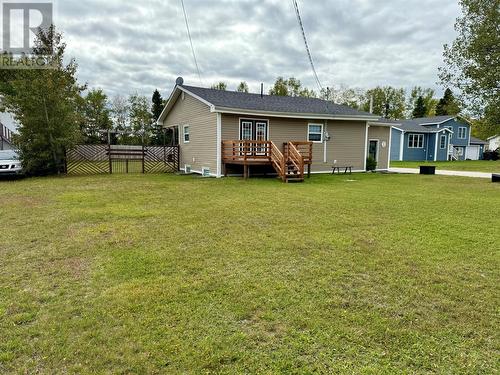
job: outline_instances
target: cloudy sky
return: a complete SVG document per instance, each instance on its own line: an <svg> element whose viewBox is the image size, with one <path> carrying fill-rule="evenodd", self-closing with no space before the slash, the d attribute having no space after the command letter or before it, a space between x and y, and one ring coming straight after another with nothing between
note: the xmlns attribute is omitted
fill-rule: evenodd
<svg viewBox="0 0 500 375"><path fill-rule="evenodd" d="M455 36L453 25L461 10L455 0L299 0L304 25L318 73L323 86L343 85L366 88L381 85L408 87L416 85L435 88L440 95L441 89L437 84L437 69L442 60L442 45L453 40ZM79 78L90 86L103 88L110 95L138 92L149 96L157 87L164 96L168 96L177 76L183 76L187 84L200 85L190 50L180 0L145 0L141 1L107 0L58 0L56 22L67 40L69 55L76 58L79 65ZM277 76L295 76L310 88L316 88L304 48L291 0L184 0L204 87L223 79L233 90L241 80L248 81L251 91L258 91L261 81L268 89Z"/></svg>

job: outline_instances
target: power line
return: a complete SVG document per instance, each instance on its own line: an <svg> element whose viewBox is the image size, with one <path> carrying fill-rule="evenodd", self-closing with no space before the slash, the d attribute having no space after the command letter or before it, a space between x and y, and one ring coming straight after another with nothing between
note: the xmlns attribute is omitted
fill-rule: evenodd
<svg viewBox="0 0 500 375"><path fill-rule="evenodd" d="M185 1L181 0L182 7L186 26L188 36L192 53L194 61L196 67L199 80L201 85L203 86L199 67L196 56L195 51L193 44L189 26L187 15L185 7L184 2Z"/></svg>
<svg viewBox="0 0 500 375"><path fill-rule="evenodd" d="M306 50L310 63L316 82L320 91L322 90L322 86L317 74L312 57L309 46L307 40L299 10L298 5L296 0L292 0L297 18L298 23L302 34Z"/></svg>

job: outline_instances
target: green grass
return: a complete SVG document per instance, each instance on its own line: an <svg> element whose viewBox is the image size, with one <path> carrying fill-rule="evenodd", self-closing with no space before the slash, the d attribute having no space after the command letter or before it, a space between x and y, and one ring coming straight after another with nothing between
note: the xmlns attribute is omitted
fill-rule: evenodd
<svg viewBox="0 0 500 375"><path fill-rule="evenodd" d="M0 373L317 373L497 373L499 348L500 186L483 179L410 175L355 174L351 176L316 176L302 184L285 184L273 179L209 179L167 175L123 175L30 179L0 183L0 215L3 233L0 237Z"/></svg>
<svg viewBox="0 0 500 375"><path fill-rule="evenodd" d="M470 160L465 161L439 161L435 162L417 161L391 161L390 167L397 168L419 168L420 165L434 165L440 170L472 171L483 172L496 173L500 173L500 161L492 161L480 160L476 161Z"/></svg>

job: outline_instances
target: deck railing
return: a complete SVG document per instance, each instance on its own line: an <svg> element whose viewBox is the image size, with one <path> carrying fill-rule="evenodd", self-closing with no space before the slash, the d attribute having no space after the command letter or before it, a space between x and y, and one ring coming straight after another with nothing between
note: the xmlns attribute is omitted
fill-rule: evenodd
<svg viewBox="0 0 500 375"><path fill-rule="evenodd" d="M296 170L300 178L303 178L304 172L304 159L303 157L296 147L292 142L288 142L288 147L287 145L288 153L288 161L292 163Z"/></svg>
<svg viewBox="0 0 500 375"><path fill-rule="evenodd" d="M271 151L270 156L271 162L273 166L277 172L279 176L283 179L285 178L285 174L286 170L285 161L283 154L276 145L272 142L271 143Z"/></svg>
<svg viewBox="0 0 500 375"><path fill-rule="evenodd" d="M246 140L231 140L222 142L222 158L225 162L238 161L238 162L245 161L271 161L271 143L273 142L268 141Z"/></svg>

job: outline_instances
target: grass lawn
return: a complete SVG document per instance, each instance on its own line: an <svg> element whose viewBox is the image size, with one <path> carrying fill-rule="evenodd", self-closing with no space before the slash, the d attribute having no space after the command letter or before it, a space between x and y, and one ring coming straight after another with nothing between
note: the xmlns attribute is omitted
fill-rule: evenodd
<svg viewBox="0 0 500 375"><path fill-rule="evenodd" d="M434 165L440 170L472 171L483 172L496 173L500 173L500 160L496 161L492 161L480 160L476 161L470 160L464 161L439 161L435 162L425 161L391 161L390 167L397 168L419 168L420 165Z"/></svg>
<svg viewBox="0 0 500 375"><path fill-rule="evenodd" d="M314 373L495 373L498 369L499 338L500 230L500 185L482 179L410 175L355 174L351 176L315 176L302 184L285 184L273 179L208 179L168 175L111 175L0 181L0 214L2 229L0 240L0 373Z"/></svg>

